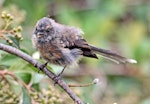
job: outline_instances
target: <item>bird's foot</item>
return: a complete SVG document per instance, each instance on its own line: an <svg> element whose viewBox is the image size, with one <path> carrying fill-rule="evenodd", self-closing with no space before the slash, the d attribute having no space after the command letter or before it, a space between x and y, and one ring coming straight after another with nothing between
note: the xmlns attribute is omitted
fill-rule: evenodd
<svg viewBox="0 0 150 104"><path fill-rule="evenodd" d="M64 66L64 67L60 73L56 76L53 78L54 82L54 87L56 85L61 78L62 75L64 71L67 66Z"/></svg>
<svg viewBox="0 0 150 104"><path fill-rule="evenodd" d="M61 75L59 74L53 78L54 83L54 87L56 85L61 78Z"/></svg>
<svg viewBox="0 0 150 104"><path fill-rule="evenodd" d="M47 66L48 62L47 62L38 67L38 69L41 69L39 70L38 71L39 74L40 70L41 70Z"/></svg>

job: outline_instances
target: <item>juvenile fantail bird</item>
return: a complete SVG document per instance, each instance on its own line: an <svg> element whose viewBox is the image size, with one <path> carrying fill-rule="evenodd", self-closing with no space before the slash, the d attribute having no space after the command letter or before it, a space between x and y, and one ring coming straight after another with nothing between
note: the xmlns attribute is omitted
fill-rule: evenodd
<svg viewBox="0 0 150 104"><path fill-rule="evenodd" d="M50 63L62 66L64 67L63 71L64 70L66 66L70 66L76 64L77 64L78 60L83 56L87 57L94 58L98 59L97 54L99 54L106 58L119 64L120 63L136 63L136 61L135 60L126 58L115 53L109 50L101 49L87 43L87 41L81 35L85 33L80 29L72 26L68 26L60 24L56 22L52 19L47 17L44 17L39 20L38 21L35 27L33 36L32 38L34 46L35 46L40 53L40 55L48 62L45 64Z"/></svg>

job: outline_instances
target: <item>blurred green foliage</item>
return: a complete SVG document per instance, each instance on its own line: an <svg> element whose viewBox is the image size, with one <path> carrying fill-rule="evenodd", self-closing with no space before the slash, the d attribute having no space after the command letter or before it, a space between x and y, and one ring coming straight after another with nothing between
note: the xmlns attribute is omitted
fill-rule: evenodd
<svg viewBox="0 0 150 104"><path fill-rule="evenodd" d="M15 17L22 18L19 23L21 23L23 27L23 35L24 39L21 43L21 49L31 55L36 51L31 44L32 44L31 39L33 28L37 20L42 17L49 15L57 21L63 24L75 26L82 28L85 33L84 37L89 43L97 46L102 48L109 49L116 51L122 55L126 57L132 58L137 60L139 64L133 65L126 65L126 66L114 64L101 58L98 60L85 58L81 61L80 66L81 70L67 70L64 75L65 80L69 82L84 83L88 82L96 77L100 78L101 84L96 86L92 86L87 88L77 88L83 96L84 101L87 102L97 104L100 102L103 104L110 104L114 103L123 104L150 104L150 81L149 83L150 75L150 11L150 0L60 0L41 0L43 1L35 0L2 0L0 4L3 10L7 10L13 13L11 10L12 4L16 8L17 12ZM36 71L31 69L31 65L21 60L14 56L4 53L0 51L0 63L1 69L10 70L14 72L18 73L18 70L21 73L37 73ZM23 74L19 74L21 79L23 78ZM31 76L27 74L24 74L25 77L26 75L30 78ZM20 64L19 69L17 66L19 62ZM26 79L26 83L31 81ZM77 78L81 76L80 80ZM37 86L32 85L36 88ZM37 78L37 80L41 80ZM36 83L40 83L40 81Z"/></svg>

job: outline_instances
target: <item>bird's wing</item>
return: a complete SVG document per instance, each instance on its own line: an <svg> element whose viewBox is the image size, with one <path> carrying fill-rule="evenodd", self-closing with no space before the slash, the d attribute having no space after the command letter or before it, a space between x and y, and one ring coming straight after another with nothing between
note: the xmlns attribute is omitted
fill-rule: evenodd
<svg viewBox="0 0 150 104"><path fill-rule="evenodd" d="M91 50L91 48L88 44L84 38L83 40L82 34L84 34L82 30L78 28L74 27L66 27L66 30L63 32L62 37L63 43L66 49L67 48L72 49L76 48L82 50L83 52L83 56L95 58L98 58L95 53Z"/></svg>

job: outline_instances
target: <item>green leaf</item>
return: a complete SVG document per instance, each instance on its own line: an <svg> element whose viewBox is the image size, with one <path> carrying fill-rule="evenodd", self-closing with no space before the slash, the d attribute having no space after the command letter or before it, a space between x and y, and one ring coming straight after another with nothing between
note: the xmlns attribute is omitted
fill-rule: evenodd
<svg viewBox="0 0 150 104"><path fill-rule="evenodd" d="M14 63L18 61L19 57L18 59L17 56L6 53L2 53L4 54L1 54L0 65L3 66L10 66Z"/></svg>
<svg viewBox="0 0 150 104"><path fill-rule="evenodd" d="M33 84L38 83L46 76L43 74L34 73L32 80L32 82Z"/></svg>
<svg viewBox="0 0 150 104"><path fill-rule="evenodd" d="M37 84L32 84L32 87L38 91L40 91L39 83L35 83Z"/></svg>
<svg viewBox="0 0 150 104"><path fill-rule="evenodd" d="M27 71L31 71L32 73L33 69L36 70L37 70L35 67L22 59L20 59L11 64L11 68L10 66L9 70L14 70Z"/></svg>
<svg viewBox="0 0 150 104"><path fill-rule="evenodd" d="M15 47L18 48L20 48L19 39L16 38L11 36L7 36L13 41Z"/></svg>
<svg viewBox="0 0 150 104"><path fill-rule="evenodd" d="M15 48L20 48L19 39L18 39L14 37L10 34L7 34L9 39L11 39L13 42L12 46L17 47Z"/></svg>
<svg viewBox="0 0 150 104"><path fill-rule="evenodd" d="M15 75L25 82L27 84L30 82L32 77L31 73L27 72L16 72Z"/></svg>
<svg viewBox="0 0 150 104"><path fill-rule="evenodd" d="M22 87L23 97L22 101L23 99L23 103L21 104L31 104L31 99L27 91L24 87Z"/></svg>

